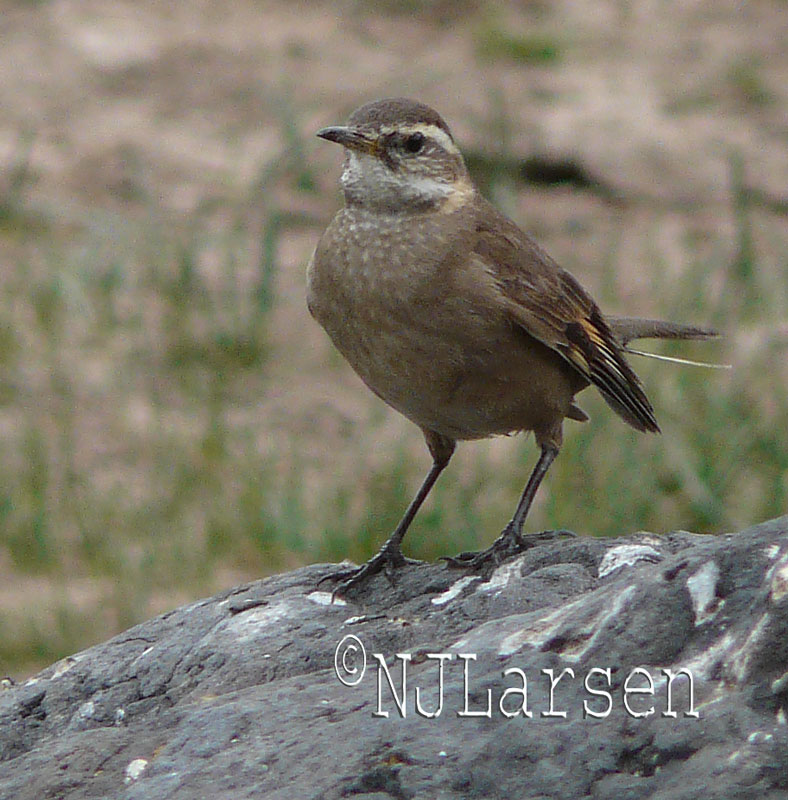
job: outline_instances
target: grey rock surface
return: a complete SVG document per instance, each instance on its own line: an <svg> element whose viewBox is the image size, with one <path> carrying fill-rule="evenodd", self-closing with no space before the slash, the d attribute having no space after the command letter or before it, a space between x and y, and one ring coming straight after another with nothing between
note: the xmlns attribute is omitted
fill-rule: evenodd
<svg viewBox="0 0 788 800"><path fill-rule="evenodd" d="M347 603L328 604L330 584L316 585L338 567L319 565L262 580L165 614L100 645L55 664L31 680L0 691L0 798L134 798L315 798L531 798L705 799L788 798L788 516L734 534L715 537L679 532L660 537L643 533L612 540L577 538L540 544L482 578L437 565L407 566L394 587L380 575ZM523 675L527 681L527 717L523 712Z"/></svg>

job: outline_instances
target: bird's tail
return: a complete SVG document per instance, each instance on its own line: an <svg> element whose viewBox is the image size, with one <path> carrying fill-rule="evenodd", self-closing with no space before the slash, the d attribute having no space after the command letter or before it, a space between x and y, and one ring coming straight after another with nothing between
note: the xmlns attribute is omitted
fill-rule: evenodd
<svg viewBox="0 0 788 800"><path fill-rule="evenodd" d="M667 339L702 339L715 338L719 336L719 332L714 329L656 320L627 317L609 317L607 321L613 333L617 338L626 353L674 363L711 368L719 368L728 369L731 365L710 363L652 353L634 349L628 347L629 342L636 339L654 338Z"/></svg>
<svg viewBox="0 0 788 800"><path fill-rule="evenodd" d="M625 347L631 340L648 338L669 339L699 339L714 338L720 336L719 332L713 329L658 320L629 317L607 317L608 325L621 344Z"/></svg>

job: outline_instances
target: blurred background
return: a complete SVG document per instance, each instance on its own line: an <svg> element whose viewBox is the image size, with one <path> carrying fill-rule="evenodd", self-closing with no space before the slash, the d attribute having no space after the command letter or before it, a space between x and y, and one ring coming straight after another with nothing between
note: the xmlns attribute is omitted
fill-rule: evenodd
<svg viewBox="0 0 788 800"><path fill-rule="evenodd" d="M516 2L337 2L42 0L4 3L0 32L0 673L20 677L157 613L233 585L305 563L367 558L391 531L430 463L419 431L372 396L339 357L304 306L305 265L320 234L339 205L340 151L313 136L318 127L343 121L352 108L381 96L408 95L431 104L446 117L482 190L595 294L606 311L717 325L727 336L720 343L661 347L660 352L733 363L732 371L711 371L635 359L665 435L648 437L630 430L590 391L580 399L592 422L566 424L565 447L538 496L527 527L565 527L586 535L609 536L644 530L732 531L785 512L788 489L788 155L788 51L780 34L787 6L778 0L571 0ZM507 521L537 455L532 439L520 436L462 445L406 541L406 553L425 559L487 545Z"/></svg>

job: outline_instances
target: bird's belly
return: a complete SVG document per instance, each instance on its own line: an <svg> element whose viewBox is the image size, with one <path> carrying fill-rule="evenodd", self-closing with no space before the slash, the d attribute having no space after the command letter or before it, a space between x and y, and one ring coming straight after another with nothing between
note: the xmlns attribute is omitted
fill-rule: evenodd
<svg viewBox="0 0 788 800"><path fill-rule="evenodd" d="M374 308L339 309L320 319L336 346L371 390L392 407L421 427L455 439L474 439L521 430L531 430L548 427L565 416L573 393L567 369L558 355L534 340L524 343L522 336L502 320L483 319L469 315L466 324L458 328L455 317L450 326L442 317L446 309L434 308L431 313L413 314L404 306L385 308L377 303Z"/></svg>

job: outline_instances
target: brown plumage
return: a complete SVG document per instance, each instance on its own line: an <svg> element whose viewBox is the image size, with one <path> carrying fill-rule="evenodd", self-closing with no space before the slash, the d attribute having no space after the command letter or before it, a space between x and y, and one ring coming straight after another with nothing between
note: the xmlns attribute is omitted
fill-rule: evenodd
<svg viewBox="0 0 788 800"><path fill-rule="evenodd" d="M317 134L347 148L342 181L346 203L323 234L308 268L308 308L370 389L423 430L434 465L396 530L376 557L350 576L340 589L344 592L383 567L390 569L406 562L399 547L408 525L452 454L456 441L531 430L542 452L511 522L488 551L453 561L478 567L527 545L521 527L538 485L561 446L563 418L588 419L573 397L591 383L626 423L641 431L659 432L652 406L623 352L627 341L640 337L696 338L714 335L711 330L651 320L605 318L588 292L515 225L477 193L446 124L433 109L410 100L396 99L367 104L353 113L348 126L325 128Z"/></svg>
<svg viewBox="0 0 788 800"><path fill-rule="evenodd" d="M473 251L480 256L500 287L503 301L513 318L524 331L562 356L590 383L596 386L610 406L631 425L641 431L659 432L653 410L639 380L624 358L620 345L595 302L571 274L561 268L527 236L488 203L477 196L477 238Z"/></svg>

